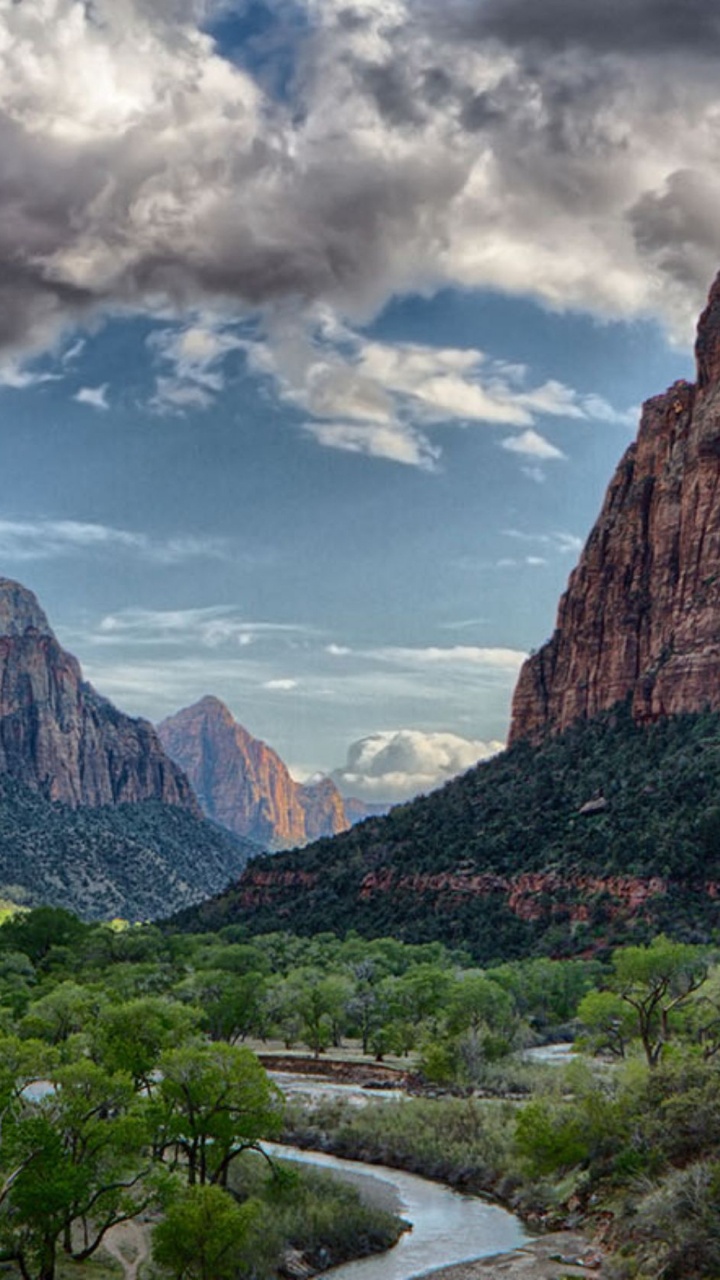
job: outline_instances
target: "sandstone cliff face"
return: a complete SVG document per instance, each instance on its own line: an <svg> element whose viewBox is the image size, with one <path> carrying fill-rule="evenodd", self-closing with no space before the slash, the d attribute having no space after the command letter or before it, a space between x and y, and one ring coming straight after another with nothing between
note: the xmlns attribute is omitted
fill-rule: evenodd
<svg viewBox="0 0 720 1280"><path fill-rule="evenodd" d="M188 775L206 815L231 831L272 849L291 848L323 836L334 835L348 828L342 798L329 778L307 787L295 782L280 757L264 743L254 738L234 720L228 709L215 697L206 697L196 704L163 721L158 727L158 735L168 753Z"/></svg>
<svg viewBox="0 0 720 1280"><path fill-rule="evenodd" d="M200 814L188 780L166 755L150 722L125 716L83 680L77 660L62 649L33 593L15 582L0 577L0 771L50 798L74 807L112 805L152 800L180 806Z"/></svg>
<svg viewBox="0 0 720 1280"><path fill-rule="evenodd" d="M697 383L679 382L644 406L638 437L618 466L599 517L559 605L556 628L551 640L524 664L514 696L510 740L539 741L545 734L559 732L578 719L586 719L630 696L635 720L648 721L680 712L720 708L720 275L699 323L696 347Z"/></svg>

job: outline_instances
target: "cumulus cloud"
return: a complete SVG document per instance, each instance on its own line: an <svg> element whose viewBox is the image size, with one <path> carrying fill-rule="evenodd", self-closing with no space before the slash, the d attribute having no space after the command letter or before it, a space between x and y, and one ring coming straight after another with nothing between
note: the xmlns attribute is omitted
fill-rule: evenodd
<svg viewBox="0 0 720 1280"><path fill-rule="evenodd" d="M108 383L95 387L83 387L79 389L74 398L78 403L86 405L100 411L107 411L110 407L107 397Z"/></svg>
<svg viewBox="0 0 720 1280"><path fill-rule="evenodd" d="M350 423L309 422L304 424L306 432L322 445L345 452L363 454L370 457L382 458L406 465L418 467L423 470L433 470L440 452L419 432L404 424Z"/></svg>
<svg viewBox="0 0 720 1280"><path fill-rule="evenodd" d="M91 313L140 310L163 315L211 307L221 318L261 309L269 327L276 314L321 306L361 322L393 295L451 284L530 295L552 307L580 307L608 317L658 314L683 337L720 258L716 177L720 169L715 56L720 45L716 7L698 0L488 0L450 0L442 6L410 0L301 0L293 74L276 97L250 71L223 58L205 29L215 5L142 0L0 0L0 346L17 358L45 349ZM188 377L158 385L159 402L201 404L216 361L190 355ZM345 433L339 447L361 447ZM355 421L336 412L328 421Z"/></svg>
<svg viewBox="0 0 720 1280"><path fill-rule="evenodd" d="M502 441L502 447L509 451L542 461L563 459L565 456L562 451L552 444L541 435L532 429L528 429L516 436L507 438Z"/></svg>
<svg viewBox="0 0 720 1280"><path fill-rule="evenodd" d="M331 775L344 794L375 801L400 802L421 793L433 790L449 779L502 750L504 744L466 739L455 734L401 729L370 734L349 746L346 764Z"/></svg>
<svg viewBox="0 0 720 1280"><path fill-rule="evenodd" d="M148 346L158 362L169 367L169 373L157 376L154 396L150 406L160 412L183 412L190 409L205 409L211 405L214 398L225 386L223 363L229 353L243 348L246 344L233 328L211 316L194 317L190 323L174 328L166 327L154 332L148 339Z"/></svg>
<svg viewBox="0 0 720 1280"><path fill-rule="evenodd" d="M545 460L564 456L531 428L536 419L543 415L575 420L626 421L626 417L597 395L583 395L555 379L530 387L527 368L492 359L476 348L457 348L370 340L325 312L317 316L313 332L296 320L276 325L269 341L242 340L251 368L273 379L282 397L315 415L315 420L304 424L305 430L324 446L383 458L433 471L440 456L440 447L428 439L428 428L470 424L525 428L504 447Z"/></svg>

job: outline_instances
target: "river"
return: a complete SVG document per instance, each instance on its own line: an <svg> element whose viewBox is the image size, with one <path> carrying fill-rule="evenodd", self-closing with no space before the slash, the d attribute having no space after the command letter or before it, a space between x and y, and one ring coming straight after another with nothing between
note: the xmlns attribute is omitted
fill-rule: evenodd
<svg viewBox="0 0 720 1280"><path fill-rule="evenodd" d="M476 1197L461 1194L439 1183L383 1166L341 1159L325 1154L266 1144L270 1151L280 1157L328 1170L358 1185L365 1181L367 1198L372 1199L373 1184L384 1184L396 1201L398 1213L413 1226L391 1250L333 1268L327 1273L334 1280L404 1280L444 1266L507 1252L517 1248L529 1239L520 1221L505 1209Z"/></svg>

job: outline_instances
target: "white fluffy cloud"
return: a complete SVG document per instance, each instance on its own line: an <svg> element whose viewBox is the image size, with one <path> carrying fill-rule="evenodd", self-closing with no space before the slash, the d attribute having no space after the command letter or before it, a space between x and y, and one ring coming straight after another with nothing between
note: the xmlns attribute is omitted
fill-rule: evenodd
<svg viewBox="0 0 720 1280"><path fill-rule="evenodd" d="M78 403L86 405L100 411L106 411L110 408L107 396L109 384L108 383L95 387L83 387L79 389L74 398Z"/></svg>
<svg viewBox="0 0 720 1280"><path fill-rule="evenodd" d="M504 439L501 446L507 450L534 459L543 461L563 459L565 456L560 449L553 445L541 435L532 429L528 429L516 436Z"/></svg>
<svg viewBox="0 0 720 1280"><path fill-rule="evenodd" d="M433 470L440 455L440 447L428 439L429 427L477 424L517 428L520 433L501 442L504 448L543 462L565 456L531 426L542 415L574 420L615 422L627 419L598 395L582 395L555 379L532 387L526 367L492 359L476 348L453 348L407 343L385 343L365 338L323 311L310 330L308 317L275 324L268 341L246 341L245 348L252 368L273 379L282 396L315 416L304 427L321 445Z"/></svg>
<svg viewBox="0 0 720 1280"><path fill-rule="evenodd" d="M349 746L346 764L331 775L345 794L380 802L399 802L436 788L453 776L465 771L480 760L489 758L503 748L503 743L471 740L449 733L425 733L417 730L401 729L370 734Z"/></svg>
<svg viewBox="0 0 720 1280"><path fill-rule="evenodd" d="M481 4L452 0L442 7L419 0L298 0L304 15L289 98L273 99L250 72L225 60L198 24L214 6L177 0L159 5L151 0L0 0L0 342L11 355L42 349L91 312L129 309L159 312L211 306L221 315L260 309L267 315L320 304L345 317L364 320L393 294L457 284L534 296L548 306L585 308L606 316L659 315L684 336L720 258L720 137L717 127L717 24L713 6L696 0L612 0L611 7L555 0L547 16L534 0ZM204 382L190 375L183 394L201 400ZM164 401L184 391L173 384L157 388ZM443 378L442 400L452 399L452 382Z"/></svg>

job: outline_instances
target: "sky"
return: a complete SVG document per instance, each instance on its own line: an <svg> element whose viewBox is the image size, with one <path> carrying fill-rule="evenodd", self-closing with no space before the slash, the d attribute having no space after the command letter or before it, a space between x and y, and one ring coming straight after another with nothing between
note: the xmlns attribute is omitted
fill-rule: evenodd
<svg viewBox="0 0 720 1280"><path fill-rule="evenodd" d="M125 711L158 720L208 693L221 697L246 729L274 746L299 778L330 771L350 794L398 800L467 767L505 741L512 690L524 656L551 634L557 603L619 458L634 436L641 400L692 374L693 323L720 264L720 13L703 0L271 0L0 0L0 573L32 587L91 682Z"/></svg>

